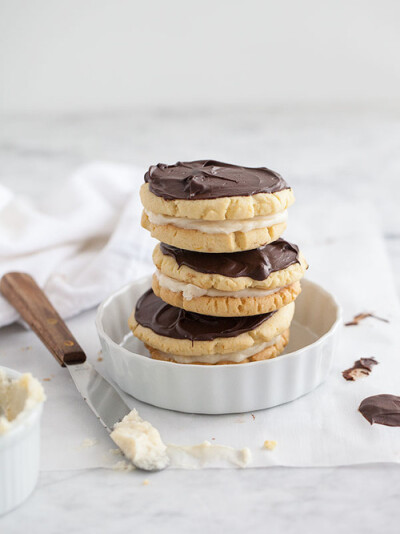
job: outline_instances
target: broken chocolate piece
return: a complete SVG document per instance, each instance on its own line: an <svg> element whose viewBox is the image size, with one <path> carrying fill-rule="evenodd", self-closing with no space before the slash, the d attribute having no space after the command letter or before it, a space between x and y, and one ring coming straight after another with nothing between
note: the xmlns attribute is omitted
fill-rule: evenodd
<svg viewBox="0 0 400 534"><path fill-rule="evenodd" d="M353 320L346 323L345 322L345 326L349 326L358 325L360 321L365 319L369 317L374 318L383 322L389 323L389 320L379 317L372 313L361 313L354 316Z"/></svg>
<svg viewBox="0 0 400 534"><path fill-rule="evenodd" d="M371 357L372 358L362 358L354 362L354 366L350 368L343 371L342 374L345 379L349 381L354 381L360 378L368 376L371 372L373 367L379 363L375 358Z"/></svg>
<svg viewBox="0 0 400 534"><path fill-rule="evenodd" d="M389 394L380 394L368 397L362 401L358 409L371 425L374 424L380 424L388 426L396 427L400 426L400 397Z"/></svg>

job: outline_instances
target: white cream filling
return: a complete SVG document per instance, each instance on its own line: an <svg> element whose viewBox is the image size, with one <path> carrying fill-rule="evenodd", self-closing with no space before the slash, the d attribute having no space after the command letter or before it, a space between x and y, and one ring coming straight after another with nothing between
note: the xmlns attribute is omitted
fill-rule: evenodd
<svg viewBox="0 0 400 534"><path fill-rule="evenodd" d="M224 354L218 354L194 356L183 356L166 353L159 351L164 357L169 358L178 363L191 363L196 362L214 364L223 361L228 361L236 363L239 363L249 357L254 355L275 344L280 339L280 334L270 341L259 344L240 351Z"/></svg>
<svg viewBox="0 0 400 534"><path fill-rule="evenodd" d="M269 216L259 216L248 219L233 220L213 221L198 219L178 218L154 213L145 209L148 218L151 223L157 225L172 225L179 228L195 230L210 234L229 234L235 232L247 232L256 229L263 228L267 228L286 221L288 217L287 209Z"/></svg>
<svg viewBox="0 0 400 534"><path fill-rule="evenodd" d="M43 402L46 398L44 391L41 385L30 373L26 373L15 379L7 377L6 373L0 369L0 436L8 432L21 420L25 413L29 411L35 406Z"/></svg>
<svg viewBox="0 0 400 534"><path fill-rule="evenodd" d="M282 289L281 287L269 290L257 289L248 288L248 289L236 291L224 291L213 289L205 289L189 283L178 281L162 273L157 269L155 273L159 283L160 287L164 288L176 293L182 292L183 298L187 300L204 296L217 297L235 297L233 298L262 297L267 296L278 292Z"/></svg>

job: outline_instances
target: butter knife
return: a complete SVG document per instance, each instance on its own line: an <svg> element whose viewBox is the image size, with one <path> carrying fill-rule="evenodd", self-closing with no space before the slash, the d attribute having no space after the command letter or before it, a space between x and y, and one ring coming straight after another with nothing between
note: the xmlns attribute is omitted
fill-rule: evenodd
<svg viewBox="0 0 400 534"><path fill-rule="evenodd" d="M78 390L87 404L108 432L112 432L114 425L132 411L114 387L88 362L84 352L60 316L32 277L26 273L10 272L2 277L0 283L0 292L19 313L53 355L60 365L67 368ZM157 459L153 463L136 461L132 462L136 467L146 470L158 470Z"/></svg>

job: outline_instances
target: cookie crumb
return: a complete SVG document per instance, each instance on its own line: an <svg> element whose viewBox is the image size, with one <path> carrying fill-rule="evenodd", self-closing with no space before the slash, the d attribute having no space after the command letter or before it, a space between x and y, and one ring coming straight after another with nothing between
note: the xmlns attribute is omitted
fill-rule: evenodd
<svg viewBox="0 0 400 534"><path fill-rule="evenodd" d="M360 321L370 317L370 318L374 318L383 322L389 323L389 320L386 319L375 315L375 314L368 312L363 312L365 313L360 313L354 316L352 321L345 323L345 326L351 326L358 325Z"/></svg>
<svg viewBox="0 0 400 534"><path fill-rule="evenodd" d="M240 424L244 424L246 422L243 417L238 417L238 418L234 420L234 422Z"/></svg>
<svg viewBox="0 0 400 534"><path fill-rule="evenodd" d="M255 420L255 416L252 412L251 415L253 419L253 422Z"/></svg>
<svg viewBox="0 0 400 534"><path fill-rule="evenodd" d="M277 444L277 442L272 440L265 440L263 446L265 449L270 450L274 450Z"/></svg>
<svg viewBox="0 0 400 534"><path fill-rule="evenodd" d="M109 453L116 456L122 456L122 452L119 448L115 448L113 449L109 449Z"/></svg>
<svg viewBox="0 0 400 534"><path fill-rule="evenodd" d="M146 479L144 480L143 480L142 484L145 486L149 485L149 481L150 480Z"/></svg>
<svg viewBox="0 0 400 534"><path fill-rule="evenodd" d="M135 470L135 469L134 465L130 462L126 462L125 460L122 460L118 462L117 461L114 465L113 463L112 469L118 471L122 471L129 472Z"/></svg>
<svg viewBox="0 0 400 534"><path fill-rule="evenodd" d="M41 380L46 381L51 381L51 378L44 378Z"/></svg>
<svg viewBox="0 0 400 534"><path fill-rule="evenodd" d="M97 439L93 438L85 438L82 442L81 446L83 447L81 448L88 448L92 447L97 444Z"/></svg>
<svg viewBox="0 0 400 534"><path fill-rule="evenodd" d="M23 351L27 351L32 349L32 346L27 346L25 347L21 347L22 352Z"/></svg>
<svg viewBox="0 0 400 534"><path fill-rule="evenodd" d="M103 357L99 356L97 359L98 362L102 362L103 361Z"/></svg>

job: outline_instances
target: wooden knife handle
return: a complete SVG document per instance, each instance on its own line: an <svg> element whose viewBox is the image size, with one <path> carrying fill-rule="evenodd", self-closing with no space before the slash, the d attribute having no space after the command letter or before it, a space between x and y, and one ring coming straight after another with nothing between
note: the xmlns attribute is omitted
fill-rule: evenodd
<svg viewBox="0 0 400 534"><path fill-rule="evenodd" d="M19 312L21 316L29 325L53 355L59 363L63 366L71 364L82 363L86 360L85 354L64 322L52 305L42 290L31 276L25 273L15 272L6 273L1 279L0 284L0 291L13 307Z"/></svg>

